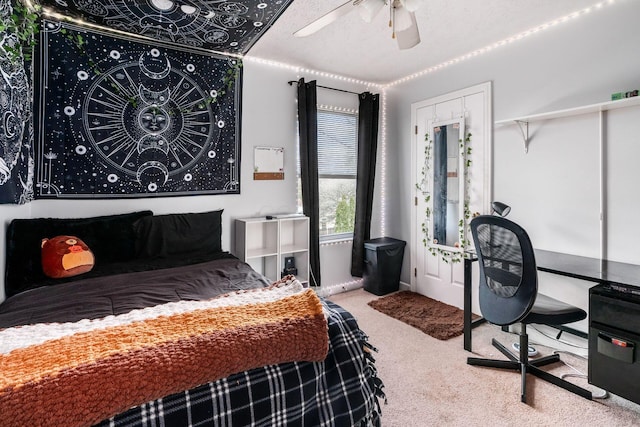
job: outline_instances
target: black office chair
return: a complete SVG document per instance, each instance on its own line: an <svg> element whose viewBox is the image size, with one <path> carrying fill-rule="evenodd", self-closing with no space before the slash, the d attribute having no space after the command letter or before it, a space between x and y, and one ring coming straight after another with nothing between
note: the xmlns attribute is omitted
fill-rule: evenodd
<svg viewBox="0 0 640 427"><path fill-rule="evenodd" d="M519 358L494 338L491 343L510 360L506 361L476 358L468 358L467 364L521 371L521 401L526 403L526 374L529 373L588 399L592 399L591 392L540 369L539 367L559 361L559 354L529 360L528 350L529 346L526 325L532 323L551 325L560 325L586 319L586 311L538 293L536 262L531 242L525 230L515 223L502 217L483 215L472 219L470 225L479 261L480 273L479 302L482 315L489 322L503 327L520 322Z"/></svg>

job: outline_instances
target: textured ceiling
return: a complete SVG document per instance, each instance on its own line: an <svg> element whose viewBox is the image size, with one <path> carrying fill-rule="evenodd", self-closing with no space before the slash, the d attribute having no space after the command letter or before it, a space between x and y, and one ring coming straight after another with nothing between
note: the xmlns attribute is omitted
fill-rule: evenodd
<svg viewBox="0 0 640 427"><path fill-rule="evenodd" d="M414 48L403 51L399 50L388 26L389 14L385 7L371 23L364 22L357 11L352 12L314 34L304 38L296 38L291 35L297 30L341 4L345 0L295 0L269 30L249 51L249 56L273 60L320 71L324 71L377 83L388 83L463 55L543 24L596 4L599 0L420 0L420 7L416 14L422 42Z"/></svg>
<svg viewBox="0 0 640 427"><path fill-rule="evenodd" d="M544 24L596 5L598 0L422 0L416 15L422 42L409 50L399 50L388 26L389 10L384 7L371 23L364 22L356 10L310 36L302 38L293 37L293 33L333 9L343 4L346 0L110 0L44 0L43 4L65 15L71 15L103 26L135 33L170 42L224 52L237 53L381 84L385 84L446 62ZM612 0L599 0L608 4Z"/></svg>

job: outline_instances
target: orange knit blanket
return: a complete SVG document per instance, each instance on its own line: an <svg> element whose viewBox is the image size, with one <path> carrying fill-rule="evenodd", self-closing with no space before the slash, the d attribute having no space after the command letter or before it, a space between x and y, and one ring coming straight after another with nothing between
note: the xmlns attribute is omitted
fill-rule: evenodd
<svg viewBox="0 0 640 427"><path fill-rule="evenodd" d="M295 279L266 288L233 293L207 301L172 303L140 310L135 313L76 323L23 326L0 331L0 344L5 340L12 343L9 350L0 348L0 425L5 426L78 426L91 425L137 405L236 373L266 365L297 361L323 361L328 351L327 324L320 300L312 290L305 290ZM47 329L54 338L46 339Z"/></svg>

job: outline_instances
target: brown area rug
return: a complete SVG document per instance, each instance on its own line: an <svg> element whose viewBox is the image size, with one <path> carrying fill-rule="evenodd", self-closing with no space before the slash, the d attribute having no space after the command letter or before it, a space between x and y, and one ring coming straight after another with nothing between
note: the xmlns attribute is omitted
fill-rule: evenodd
<svg viewBox="0 0 640 427"><path fill-rule="evenodd" d="M463 311L458 308L410 291L401 291L369 302L368 305L379 311L414 327L431 336L440 340L445 340L463 334Z"/></svg>

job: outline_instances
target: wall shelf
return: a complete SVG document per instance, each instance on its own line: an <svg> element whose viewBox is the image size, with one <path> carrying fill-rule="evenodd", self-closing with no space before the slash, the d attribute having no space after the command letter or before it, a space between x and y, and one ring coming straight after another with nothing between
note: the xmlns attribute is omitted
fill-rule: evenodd
<svg viewBox="0 0 640 427"><path fill-rule="evenodd" d="M501 127L511 125L517 125L521 132L524 144L525 154L528 150L529 138L529 123L534 122L554 119L611 110L636 106L640 105L640 96L639 96L624 99L599 103L543 113L500 120L494 122L494 127Z"/></svg>
<svg viewBox="0 0 640 427"><path fill-rule="evenodd" d="M608 199L608 175L607 148L609 135L606 130L608 118L605 112L614 110L640 106L640 96L605 102L566 109L496 121L494 123L494 128L506 126L519 126L523 138L526 154L529 141L529 135L528 131L529 123L588 114L595 114L599 123L599 129L597 134L598 142L599 165L598 169L599 179L598 191L599 195L599 221L600 259L607 259L608 228L607 223Z"/></svg>

